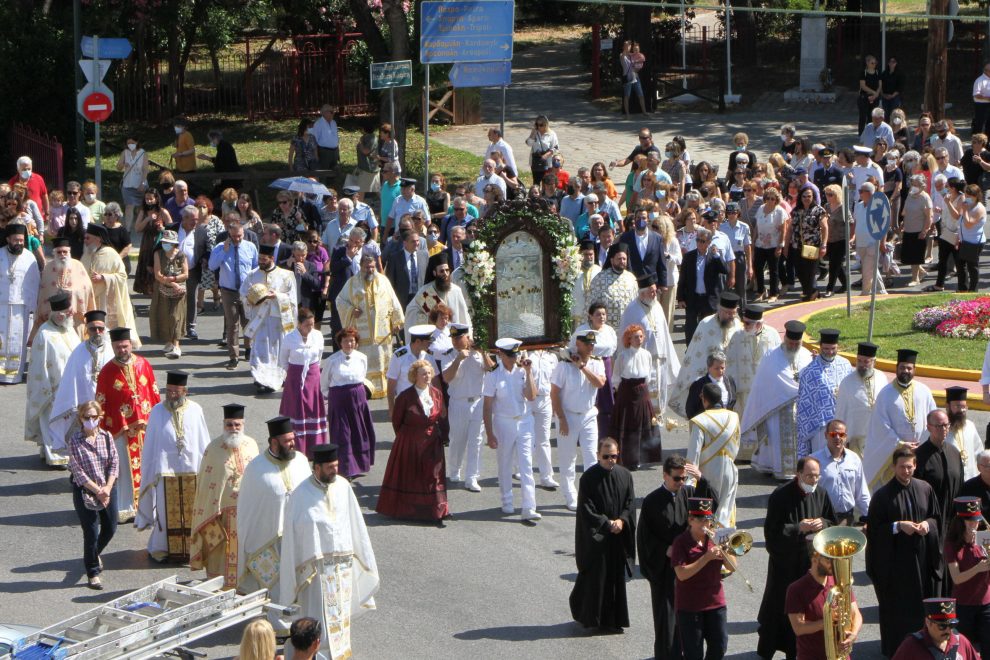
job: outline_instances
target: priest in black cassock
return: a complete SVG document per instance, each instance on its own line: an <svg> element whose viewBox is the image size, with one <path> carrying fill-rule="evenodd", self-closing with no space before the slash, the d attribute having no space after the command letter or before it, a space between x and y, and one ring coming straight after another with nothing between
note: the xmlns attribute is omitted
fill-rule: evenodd
<svg viewBox="0 0 990 660"><path fill-rule="evenodd" d="M665 461L663 467L663 484L643 500L637 528L637 548L639 556L640 572L650 585L652 608L655 632L654 657L675 660L682 658L680 644L675 632L676 614L674 607L674 595L675 575L667 553L675 539L688 528L688 498L703 497L713 499L714 510L718 504L716 495L697 467L689 463L680 455L670 455ZM685 484L690 477L698 481L696 486Z"/></svg>
<svg viewBox="0 0 990 660"><path fill-rule="evenodd" d="M598 445L598 464L585 471L579 482L577 508L575 553L578 575L569 600L572 617L586 627L596 627L608 632L619 632L629 625L625 580L632 575L632 566L635 560L635 498L631 473L624 467L617 465L619 451L617 442L611 438L605 438Z"/></svg>
<svg viewBox="0 0 990 660"><path fill-rule="evenodd" d="M990 450L983 450L977 454L976 458L978 475L964 482L960 490L960 496L972 496L980 498L983 518L990 520Z"/></svg>
<svg viewBox="0 0 990 660"><path fill-rule="evenodd" d="M916 467L915 451L908 446L900 446L893 453L892 461L896 475L872 496L868 517L866 560L867 573L873 584L878 599L882 654L890 658L906 636L920 628L925 616L922 601L940 593L943 570L942 551L939 532L940 508L930 484L913 477Z"/></svg>
<svg viewBox="0 0 990 660"><path fill-rule="evenodd" d="M820 476L820 464L813 456L807 456L798 460L796 477L776 489L769 497L764 525L764 533L769 559L766 584L758 616L759 629L758 654L761 658L771 659L777 651L783 651L788 659L796 657L796 640L785 609L786 592L789 585L807 573L810 567L810 556L808 550L814 536L821 530L838 524L826 489L817 487Z"/></svg>
<svg viewBox="0 0 990 660"><path fill-rule="evenodd" d="M939 526L940 540L944 543L949 524L952 518L953 501L959 495L963 482L963 462L959 450L950 442L946 442L949 429L949 419L945 410L937 409L929 413L926 421L929 438L915 449L917 465L914 478L927 482L931 486L939 505L940 512L947 513L941 517ZM936 596L951 596L951 585L949 580L944 580L942 592Z"/></svg>

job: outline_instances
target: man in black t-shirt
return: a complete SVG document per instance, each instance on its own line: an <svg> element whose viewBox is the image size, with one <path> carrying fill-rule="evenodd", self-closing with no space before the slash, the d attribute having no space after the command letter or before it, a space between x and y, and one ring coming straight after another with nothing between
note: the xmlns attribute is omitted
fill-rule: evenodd
<svg viewBox="0 0 990 660"><path fill-rule="evenodd" d="M990 151L986 150L988 139L986 134L976 132L971 139L971 146L966 149L960 161L960 166L967 184L978 184L984 191L990 188L990 183L984 182L983 173L990 171Z"/></svg>
<svg viewBox="0 0 990 660"><path fill-rule="evenodd" d="M625 159L609 162L609 168L624 167L632 163L636 156L641 155L648 155L651 151L657 154L659 160L663 160L660 157L660 149L653 143L652 134L649 128L644 127L639 130L639 143Z"/></svg>

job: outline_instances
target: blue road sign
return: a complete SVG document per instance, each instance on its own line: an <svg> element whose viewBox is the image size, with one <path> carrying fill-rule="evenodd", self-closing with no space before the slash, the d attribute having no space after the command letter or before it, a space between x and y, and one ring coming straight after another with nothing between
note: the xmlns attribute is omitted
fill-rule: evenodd
<svg viewBox="0 0 990 660"><path fill-rule="evenodd" d="M884 240L890 228L891 222L891 208L890 203L886 195L882 191L878 191L873 194L867 210L867 229L869 233L875 240L879 241Z"/></svg>
<svg viewBox="0 0 990 660"><path fill-rule="evenodd" d="M125 38L100 38L98 43L99 53L96 53L93 46L94 38L89 36L84 36L81 40L81 51L83 56L88 58L103 59L124 59L128 58L132 50L132 44Z"/></svg>
<svg viewBox="0 0 990 660"><path fill-rule="evenodd" d="M512 63L508 61L497 61L495 62L459 62L454 64L450 70L449 79L454 88L477 87L494 87L509 86L511 81L511 73Z"/></svg>
<svg viewBox="0 0 990 660"><path fill-rule="evenodd" d="M513 48L514 3L510 0L478 0L474 1L423 2L421 12L421 26L420 59L423 64L512 60Z"/></svg>

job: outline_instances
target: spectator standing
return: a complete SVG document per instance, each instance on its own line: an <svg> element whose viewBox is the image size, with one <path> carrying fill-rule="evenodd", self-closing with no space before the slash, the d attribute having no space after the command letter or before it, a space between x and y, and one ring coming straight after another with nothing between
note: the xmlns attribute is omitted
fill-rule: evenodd
<svg viewBox="0 0 990 660"><path fill-rule="evenodd" d="M123 173L121 181L121 194L125 209L124 223L129 232L133 226L135 210L142 204L144 192L148 189L147 176L149 169L148 157L146 151L139 147L138 139L128 136L126 140L126 146L117 161L116 168Z"/></svg>
<svg viewBox="0 0 990 660"><path fill-rule="evenodd" d="M8 181L9 185L12 186L17 183L23 183L27 188L30 199L38 205L44 215L47 217L50 211L47 186L42 176L33 171L33 163L30 157L26 156L20 156L17 161L17 174Z"/></svg>
<svg viewBox="0 0 990 660"><path fill-rule="evenodd" d="M224 313L224 321L226 340L229 357L226 370L236 370L239 356L238 335L238 321L243 329L247 327L247 320L240 294L241 285L248 275L258 264L258 249L253 243L243 240L245 230L232 214L228 217L227 230L228 237L221 243L215 246L210 255L208 264L209 270L219 270L219 283ZM245 337L246 348L250 347Z"/></svg>
<svg viewBox="0 0 990 660"><path fill-rule="evenodd" d="M345 179L344 186L356 186L361 193L374 193L380 191L380 165L377 158L378 140L372 124L366 123L363 127L363 133L356 146L356 169Z"/></svg>
<svg viewBox="0 0 990 660"><path fill-rule="evenodd" d="M259 235L263 232L263 222L258 212L254 209L252 200L248 193L241 193L237 199L236 210L239 220L240 225L245 229L253 232ZM225 212L224 217L228 216Z"/></svg>
<svg viewBox="0 0 990 660"><path fill-rule="evenodd" d="M551 169L553 158L559 151L559 143L555 132L549 128L549 119L544 115L539 115L534 122L534 126L525 142L531 148L530 161L534 185L540 185L546 172Z"/></svg>
<svg viewBox="0 0 990 660"><path fill-rule="evenodd" d="M880 73L877 69L878 64L877 57L868 54L865 58L865 66L859 77L859 92L857 103L859 117L857 133L861 135L869 119L871 111L879 105L882 90Z"/></svg>
<svg viewBox="0 0 990 660"><path fill-rule="evenodd" d="M932 138L931 143L932 149L936 151L943 148L947 151L948 159L948 164L954 167L959 167L964 151L961 141L955 134L947 120L943 119L935 124L936 137ZM945 164L939 163L940 167L944 169Z"/></svg>
<svg viewBox="0 0 990 660"><path fill-rule="evenodd" d="M196 172L196 148L194 139L188 128L188 121L182 117L178 117L173 121L174 131L176 136L175 147L175 151L169 156L174 165L174 172L179 173Z"/></svg>
<svg viewBox="0 0 990 660"><path fill-rule="evenodd" d="M964 191L967 183L956 178L947 183L941 196L941 202L938 206L939 230L938 241L939 255L936 283L925 288L925 292L938 292L943 291L951 259L954 269L959 269L959 229L962 216L966 209Z"/></svg>
<svg viewBox="0 0 990 660"><path fill-rule="evenodd" d="M380 201L379 217L384 225L383 241L389 238L397 224L391 220L391 209L395 201L401 193L401 183L398 166L389 164L381 166Z"/></svg>
<svg viewBox="0 0 990 660"><path fill-rule="evenodd" d="M174 360L182 355L179 342L186 324L186 308L185 299L187 295L185 283L189 276L189 270L186 256L179 248L179 238L174 230L164 230L161 240L161 249L154 252L154 274L156 284L153 291L149 321L152 339L165 341L164 356Z"/></svg>
<svg viewBox="0 0 990 660"><path fill-rule="evenodd" d="M195 206L195 201L189 194L189 188L186 182L181 180L174 181L173 189L174 193L172 198L168 199L164 204L165 209L169 215L169 224L180 220L182 209L187 206Z"/></svg>
<svg viewBox="0 0 990 660"><path fill-rule="evenodd" d="M311 172L319 167L318 147L312 131L313 123L311 119L303 117L299 122L296 134L290 141L288 156L288 166L294 172Z"/></svg>
<svg viewBox="0 0 990 660"><path fill-rule="evenodd" d="M212 163L215 171L223 173L232 173L241 171L235 148L230 142L224 139L222 131L218 129L211 129L208 133L208 140L211 147L215 149L215 156L210 156L206 154L198 154L196 158ZM222 179L215 182L211 197L217 197L225 189L239 185L241 180Z"/></svg>
<svg viewBox="0 0 990 660"><path fill-rule="evenodd" d="M908 286L916 286L928 272L922 267L925 259L925 250L928 233L933 225L933 206L931 198L925 190L926 181L923 175L917 174L911 177L909 194L904 203L903 213L901 257L901 264L911 266L912 276Z"/></svg>
<svg viewBox="0 0 990 660"><path fill-rule="evenodd" d="M847 209L842 200L842 192L840 186L832 184L825 188L824 194L826 203L824 207L828 214L827 225L828 241L826 245L826 253L828 260L828 279L824 297L830 297L835 293L844 293L848 286L844 265L845 264L847 235L846 228L846 215ZM837 280L841 285L837 292L834 287Z"/></svg>
<svg viewBox="0 0 990 660"><path fill-rule="evenodd" d="M881 73L881 103L886 121L891 121L892 112L903 105L901 92L903 88L903 73L898 70L898 62L896 57L892 56L887 58L887 66Z"/></svg>
<svg viewBox="0 0 990 660"><path fill-rule="evenodd" d="M810 301L818 298L817 283L817 269L819 260L826 255L829 237L827 220L828 215L825 209L814 202L815 190L809 185L801 190L798 206L793 209L790 221L785 230L784 253L789 260L793 259L802 288L802 301Z"/></svg>
<svg viewBox="0 0 990 660"><path fill-rule="evenodd" d="M316 143L318 151L318 162L320 170L335 170L339 161L339 137L337 124L334 118L335 108L329 104L324 104L320 110L320 117L313 124L311 131Z"/></svg>
<svg viewBox="0 0 990 660"><path fill-rule="evenodd" d="M396 140L394 139L392 126L388 123L383 123L379 128L378 138L377 159L383 171L386 166L391 166L397 176L401 174L400 153L400 148Z"/></svg>
<svg viewBox="0 0 990 660"><path fill-rule="evenodd" d="M986 239L984 230L987 218L987 211L982 201L983 197L979 186L973 185L968 185L965 190L965 209L961 217L960 228L960 241L958 245L958 264L957 268L958 288L960 292L966 291L975 292L979 290L979 257Z"/></svg>
<svg viewBox="0 0 990 660"><path fill-rule="evenodd" d="M986 62L983 67L983 72L974 82L972 95L974 103L974 116L971 127L972 134L981 133L990 134L990 62Z"/></svg>
<svg viewBox="0 0 990 660"><path fill-rule="evenodd" d="M881 139L885 140L887 145L890 146L894 144L894 138L892 128L884 120L884 109L879 107L874 107L870 114L870 123L865 126L860 135L860 143L868 147L872 147Z"/></svg>
<svg viewBox="0 0 990 660"><path fill-rule="evenodd" d="M624 89L623 96L623 114L629 116L629 102L631 94L635 92L638 98L641 113L646 114L645 101L639 74L645 61L645 56L634 58L633 43L627 40L623 45L623 49L620 59L622 69Z"/></svg>

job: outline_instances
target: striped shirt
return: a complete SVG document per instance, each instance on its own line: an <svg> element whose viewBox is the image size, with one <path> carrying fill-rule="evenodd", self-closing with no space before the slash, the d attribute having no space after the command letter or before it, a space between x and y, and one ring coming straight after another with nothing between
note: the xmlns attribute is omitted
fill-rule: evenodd
<svg viewBox="0 0 990 660"><path fill-rule="evenodd" d="M84 503L88 509L96 510L104 508L96 500L92 493L84 488L85 483L92 482L102 487L106 485L109 475L116 475L119 468L119 456L112 437L105 429L98 429L96 434L91 438L79 430L69 440L69 467L73 483L81 487Z"/></svg>

